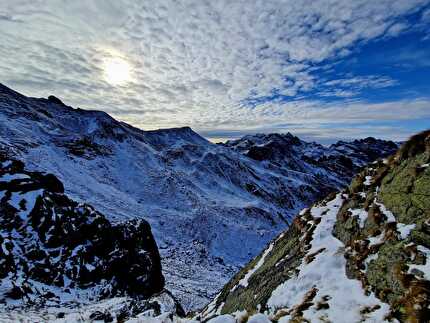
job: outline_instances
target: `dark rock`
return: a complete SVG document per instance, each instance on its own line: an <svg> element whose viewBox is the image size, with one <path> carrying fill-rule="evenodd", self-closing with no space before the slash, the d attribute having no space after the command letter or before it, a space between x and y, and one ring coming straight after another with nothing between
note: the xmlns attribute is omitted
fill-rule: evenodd
<svg viewBox="0 0 430 323"><path fill-rule="evenodd" d="M64 193L64 186L62 182L56 177L52 174L48 174L42 177L42 184L45 189L51 192L58 193Z"/></svg>
<svg viewBox="0 0 430 323"><path fill-rule="evenodd" d="M18 300L23 298L25 296L25 292L20 288L18 286L14 286L7 292L6 293L6 297L10 298L14 300Z"/></svg>
<svg viewBox="0 0 430 323"><path fill-rule="evenodd" d="M51 95L49 96L48 97L48 101L52 103L60 105L64 105L64 103L58 98L52 95Z"/></svg>
<svg viewBox="0 0 430 323"><path fill-rule="evenodd" d="M49 286L65 287L64 282L69 281L68 288L89 288L99 285L101 291L99 297L111 297L119 295L127 295L147 298L163 289L164 283L159 252L151 231L150 225L144 220L136 220L115 224L110 223L104 216L89 205L80 204L68 198L64 193L64 186L54 175L24 171L22 162L13 162L7 171L12 174L22 174L29 178L17 179L2 183L0 187L4 197L0 202L0 227L2 231L0 238L0 278L5 278L11 275L17 275L26 280L31 279ZM15 287L5 295L13 299L20 299L27 294L38 293L38 289L32 290L31 283L24 283ZM9 203L14 194L18 194L37 191L39 195L31 195L32 201L22 199L18 210ZM56 298L55 294L39 294L41 302ZM13 243L5 237L13 236ZM6 170L0 169L0 174Z"/></svg>
<svg viewBox="0 0 430 323"><path fill-rule="evenodd" d="M107 311L104 312L98 311L94 312L88 317L92 320L107 322L113 322L113 318L111 314Z"/></svg>

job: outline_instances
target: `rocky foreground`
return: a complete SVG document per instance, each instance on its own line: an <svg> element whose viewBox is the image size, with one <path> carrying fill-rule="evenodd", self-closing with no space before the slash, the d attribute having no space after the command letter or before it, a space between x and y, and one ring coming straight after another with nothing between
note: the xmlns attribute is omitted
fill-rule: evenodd
<svg viewBox="0 0 430 323"><path fill-rule="evenodd" d="M64 194L63 184L54 175L27 171L22 162L12 159L3 152L0 152L0 314L0 321L9 318L14 321L20 312L30 310L41 313L48 307L59 313L96 301L118 297L129 298L123 300L117 316L125 318L131 315L144 312L154 307L146 299L155 294L163 293L171 302L176 303L168 292L163 291L164 284L159 253L148 223L142 219L113 224L90 205L77 203ZM178 313L184 313L178 304Z"/></svg>

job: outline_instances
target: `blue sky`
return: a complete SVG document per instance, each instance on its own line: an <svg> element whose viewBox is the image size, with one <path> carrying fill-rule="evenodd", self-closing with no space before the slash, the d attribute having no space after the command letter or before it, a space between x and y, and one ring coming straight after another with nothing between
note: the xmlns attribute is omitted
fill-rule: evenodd
<svg viewBox="0 0 430 323"><path fill-rule="evenodd" d="M28 95L45 97L51 94L61 97L68 104L88 109L103 110L122 120L144 129L189 126L214 141L257 132L291 132L307 139L323 142L372 136L402 141L415 132L430 127L430 0L341 0L295 1L291 0L257 1L161 0L154 3L127 0L115 1L37 1L19 0L0 5L0 82Z"/></svg>

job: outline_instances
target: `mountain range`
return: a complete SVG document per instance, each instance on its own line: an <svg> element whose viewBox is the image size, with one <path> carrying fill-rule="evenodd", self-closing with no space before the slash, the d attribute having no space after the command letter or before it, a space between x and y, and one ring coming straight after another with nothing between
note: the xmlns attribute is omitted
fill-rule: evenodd
<svg viewBox="0 0 430 323"><path fill-rule="evenodd" d="M64 192L73 203L88 204L103 215L104 221L114 228L121 227L125 230L124 223L132 221L143 221L150 226L159 249L166 286L180 301L187 310L200 308L209 302L226 282L274 238L291 225L298 211L348 184L355 173L374 160L392 155L398 148L397 143L370 138L347 142L341 141L329 146L306 142L290 134L258 134L220 144L211 143L187 127L181 128L144 131L114 119L104 112L78 109L67 106L58 98L51 96L46 99L26 97L0 84L0 150L4 156L12 156L13 160L24 162L26 171L53 175L64 187Z"/></svg>

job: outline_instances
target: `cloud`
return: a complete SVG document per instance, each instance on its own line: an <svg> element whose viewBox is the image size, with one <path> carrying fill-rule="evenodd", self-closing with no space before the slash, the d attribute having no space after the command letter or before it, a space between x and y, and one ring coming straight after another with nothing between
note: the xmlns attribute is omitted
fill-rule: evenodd
<svg viewBox="0 0 430 323"><path fill-rule="evenodd" d="M315 120L314 124L326 119L322 115L338 117L332 110L345 115L370 117L365 104L359 105L346 104L343 109L327 107L324 101L311 100L307 96L316 92L323 98L332 96L345 99L358 98L363 90L384 88L396 85L396 80L380 75L345 75L327 80L320 72L330 73L334 62L352 54L358 45L384 38L396 36L411 29L404 17L421 9L429 0L349 0L345 1L325 0L306 1L284 0L251 1L239 0L133 1L40 1L16 0L5 5L0 14L0 74L3 82L27 94L38 96L56 95L63 98L66 103L84 108L102 109L125 121L147 129L185 125L203 129L216 129L228 126L231 130L265 126L296 119L295 124L302 120L309 123L309 117ZM131 66L132 81L124 86L112 87L103 77L102 63L104 58L117 55L125 58ZM279 97L293 99L288 105L279 101Z"/></svg>
<svg viewBox="0 0 430 323"><path fill-rule="evenodd" d="M368 87L373 88L383 88L392 86L396 84L396 81L388 77L384 77L371 75L369 76L361 77L357 77L338 79L332 80L325 82L324 86L342 86L344 87L349 86L353 86L360 89Z"/></svg>
<svg viewBox="0 0 430 323"><path fill-rule="evenodd" d="M421 18L423 23L429 23L430 21L430 9L427 9L423 11Z"/></svg>
<svg viewBox="0 0 430 323"><path fill-rule="evenodd" d="M247 134L277 132L289 132L309 140L317 140L321 142L328 143L341 139L363 138L369 136L399 141L406 140L411 134L411 129L407 126L419 120L430 120L430 99L416 99L387 102L375 104L359 101L343 102L335 104L316 101L312 103L306 102L286 103L279 108L270 102L258 108L259 111L249 115L247 123L240 124L240 130L233 130L240 121L232 119L222 124L217 129L201 127L200 132L215 141L224 141L230 138L237 138ZM413 131L420 131L419 127ZM263 118L264 122L260 122Z"/></svg>

